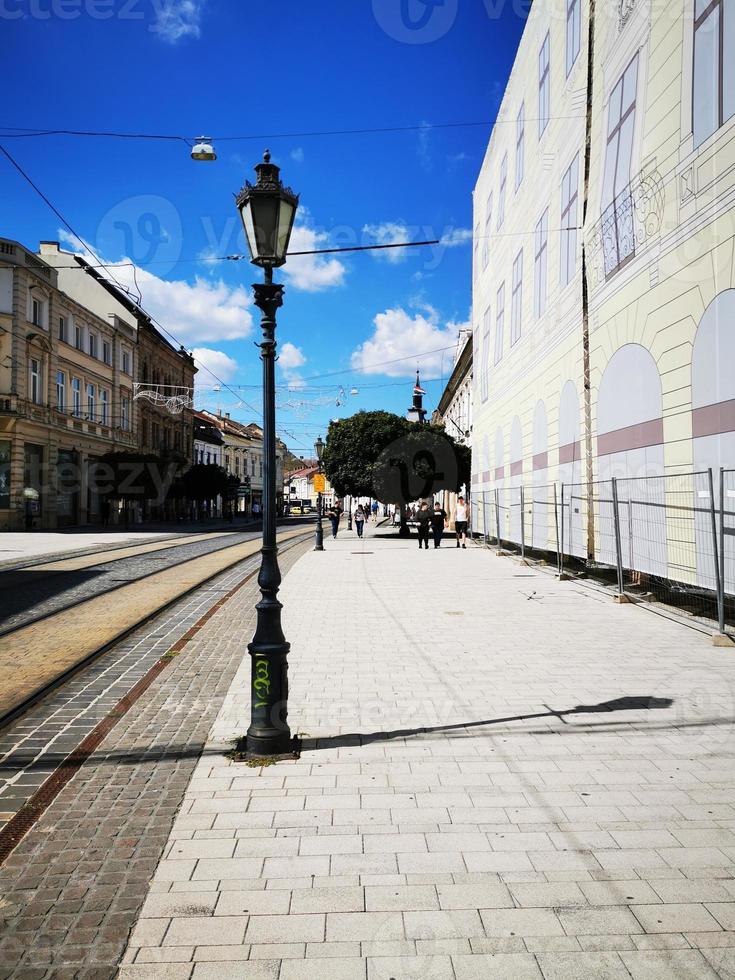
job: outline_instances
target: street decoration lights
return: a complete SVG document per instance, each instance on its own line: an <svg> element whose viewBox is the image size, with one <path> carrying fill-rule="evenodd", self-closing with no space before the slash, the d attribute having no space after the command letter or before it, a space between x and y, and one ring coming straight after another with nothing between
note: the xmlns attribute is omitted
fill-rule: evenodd
<svg viewBox="0 0 735 980"><path fill-rule="evenodd" d="M319 480L317 486L317 520L315 536L315 551L324 551L323 542L323 523L322 525L323 511L322 480L322 459L324 448L324 443L320 435L315 442L315 448L317 459Z"/></svg>
<svg viewBox="0 0 735 980"><path fill-rule="evenodd" d="M273 283L273 269L284 265L299 199L295 193L281 183L279 167L272 163L270 153L266 151L262 162L255 167L257 178L255 185L247 181L236 198L251 257L251 262L264 269L264 282L253 284L255 304L261 311L262 341L259 346L263 365L263 450L264 458L262 546L258 582L262 597L256 606L257 620L254 636L248 647L251 658L251 719L245 742L245 753L248 758L272 757L292 752L292 741L287 719L288 684L287 661L290 644L286 641L281 624L281 604L277 597L281 580L277 556L276 531L276 442L275 409L276 311L283 303L283 284Z"/></svg>

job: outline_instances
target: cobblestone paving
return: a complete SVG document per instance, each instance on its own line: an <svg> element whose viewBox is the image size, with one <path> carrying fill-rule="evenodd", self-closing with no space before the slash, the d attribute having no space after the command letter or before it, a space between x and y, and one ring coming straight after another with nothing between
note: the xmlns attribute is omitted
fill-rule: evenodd
<svg viewBox="0 0 735 980"><path fill-rule="evenodd" d="M211 727L252 634L257 586L255 577L230 601L239 604L236 621L227 603L209 622L205 637L193 639L153 683L46 811L43 817L0 868L0 978L64 980L68 978L112 978L158 862L186 788ZM231 587L253 563L252 559L207 585L207 608L221 589ZM311 540L283 549L282 568L286 573L300 553L311 548ZM164 616L157 629L146 628L151 645L171 645ZM89 677L99 677L100 668L96 664ZM174 633L185 632L184 621Z"/></svg>
<svg viewBox="0 0 735 980"><path fill-rule="evenodd" d="M235 531L222 537L183 543L178 547L158 552L154 551L116 560L112 554L109 564L98 564L86 570L63 572L35 571L31 568L16 572L0 572L0 587L3 597L3 615L1 636L12 630L36 621L43 617L70 607L84 600L107 593L120 586L174 566L184 561L212 553L221 549L256 539L258 531Z"/></svg>
<svg viewBox="0 0 735 980"><path fill-rule="evenodd" d="M690 629L477 549L418 552L416 542L342 535L323 552L305 554L283 584L284 629L291 642L290 723L307 737L299 760L257 770L232 762L220 750L246 723L250 676L239 669L193 777L126 952L120 980L160 977L187 980L558 980L702 980L735 977L735 660Z"/></svg>

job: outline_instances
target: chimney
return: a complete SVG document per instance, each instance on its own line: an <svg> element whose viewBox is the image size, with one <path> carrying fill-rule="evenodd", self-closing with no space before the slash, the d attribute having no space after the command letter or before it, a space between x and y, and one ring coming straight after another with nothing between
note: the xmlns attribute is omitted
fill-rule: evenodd
<svg viewBox="0 0 735 980"><path fill-rule="evenodd" d="M229 412L225 413L225 419L230 419L230 413Z"/></svg>

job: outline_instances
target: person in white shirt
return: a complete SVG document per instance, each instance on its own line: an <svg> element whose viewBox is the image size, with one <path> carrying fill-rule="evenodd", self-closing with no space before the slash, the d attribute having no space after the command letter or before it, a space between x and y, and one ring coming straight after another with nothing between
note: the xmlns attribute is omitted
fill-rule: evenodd
<svg viewBox="0 0 735 980"><path fill-rule="evenodd" d="M460 496L457 502L455 514L455 529L457 540L456 548L466 548L466 535L468 527L468 508L465 502L464 497Z"/></svg>

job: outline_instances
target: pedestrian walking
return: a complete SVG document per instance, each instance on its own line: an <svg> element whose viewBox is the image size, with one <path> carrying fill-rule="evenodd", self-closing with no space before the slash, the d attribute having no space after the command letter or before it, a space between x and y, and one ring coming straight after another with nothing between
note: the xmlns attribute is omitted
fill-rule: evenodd
<svg viewBox="0 0 735 980"><path fill-rule="evenodd" d="M427 551L429 547L429 534L431 525L432 513L428 507L428 503L423 501L415 517L418 529L419 549L424 545Z"/></svg>
<svg viewBox="0 0 735 980"><path fill-rule="evenodd" d="M377 524L378 516L378 510L379 506L377 501L374 501L372 505L372 513L374 522Z"/></svg>
<svg viewBox="0 0 735 980"><path fill-rule="evenodd" d="M354 520L358 538L362 538L363 536L364 525L366 518L366 514L361 504L359 504L354 515Z"/></svg>
<svg viewBox="0 0 735 980"><path fill-rule="evenodd" d="M330 507L327 513L327 515L330 521L332 532L332 538L336 539L339 527L339 523L342 510L340 502L336 500Z"/></svg>
<svg viewBox="0 0 735 980"><path fill-rule="evenodd" d="M457 502L455 516L455 529L457 541L456 548L466 548L466 535L468 527L468 509L464 497L460 496Z"/></svg>
<svg viewBox="0 0 735 980"><path fill-rule="evenodd" d="M438 502L436 502L430 520L433 536L435 549L439 549L444 530L447 524L447 515L445 511Z"/></svg>

